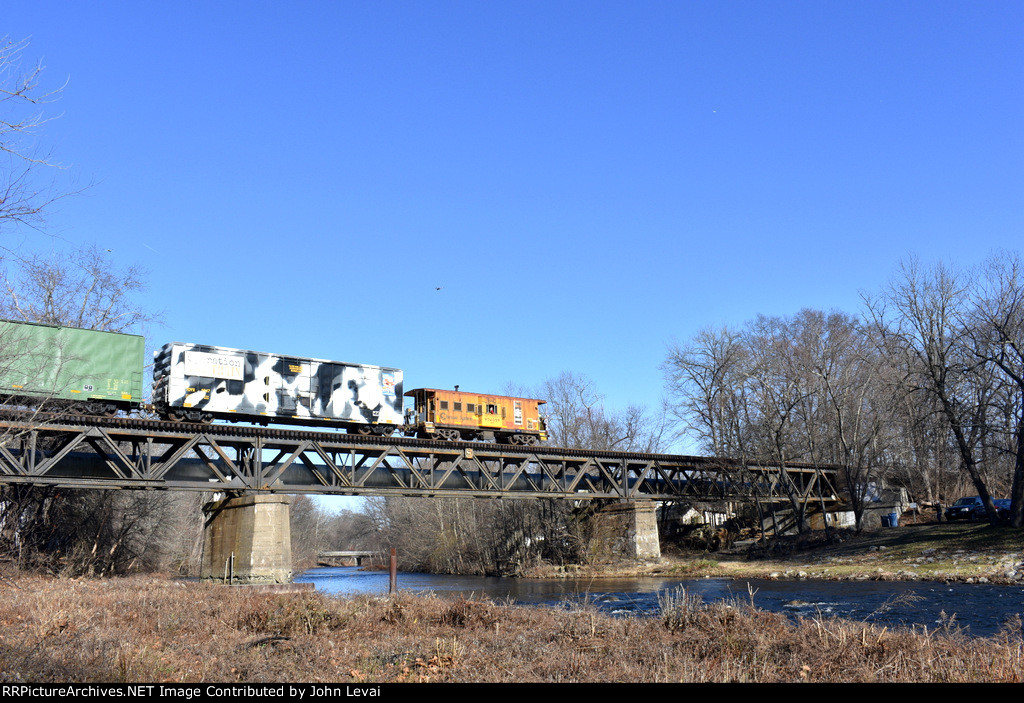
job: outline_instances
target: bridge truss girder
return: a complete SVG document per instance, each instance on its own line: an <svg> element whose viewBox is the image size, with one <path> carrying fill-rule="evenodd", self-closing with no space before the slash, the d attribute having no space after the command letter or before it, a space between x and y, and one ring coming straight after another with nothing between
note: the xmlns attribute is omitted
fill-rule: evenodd
<svg viewBox="0 0 1024 703"><path fill-rule="evenodd" d="M224 425L184 425L124 419L89 425L55 423L31 427L0 421L0 483L46 485L81 488L124 488L294 494L459 496L630 500L635 501L759 501L770 503L836 501L835 468L803 465L776 466L688 456L569 450L536 446L527 448L469 442L446 443L405 438L375 438L329 432L302 432Z"/></svg>

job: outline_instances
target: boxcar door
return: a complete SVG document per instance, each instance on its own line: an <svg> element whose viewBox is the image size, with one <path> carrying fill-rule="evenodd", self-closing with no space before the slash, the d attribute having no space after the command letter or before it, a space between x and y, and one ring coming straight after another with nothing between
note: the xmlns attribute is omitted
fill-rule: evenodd
<svg viewBox="0 0 1024 703"><path fill-rule="evenodd" d="M308 406L312 395L310 370L308 361L291 358L281 358L276 367L278 386L277 385L278 413L284 415L308 414ZM307 408L304 412L299 412L300 406Z"/></svg>

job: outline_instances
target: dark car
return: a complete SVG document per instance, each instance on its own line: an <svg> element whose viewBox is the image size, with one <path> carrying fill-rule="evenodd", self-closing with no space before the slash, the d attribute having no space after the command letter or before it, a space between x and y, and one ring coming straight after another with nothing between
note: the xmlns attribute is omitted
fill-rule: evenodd
<svg viewBox="0 0 1024 703"><path fill-rule="evenodd" d="M986 517L985 507L981 498L977 496L972 497L966 497L958 499L954 504L946 509L945 513L945 517L947 521L960 520L971 520L982 519Z"/></svg>
<svg viewBox="0 0 1024 703"><path fill-rule="evenodd" d="M981 520L987 518L984 504L979 496L959 498L953 505L946 509L945 516L948 521L960 519L973 520ZM992 500L997 512L997 518L1004 521L1009 520L1011 503L1009 499L996 499Z"/></svg>

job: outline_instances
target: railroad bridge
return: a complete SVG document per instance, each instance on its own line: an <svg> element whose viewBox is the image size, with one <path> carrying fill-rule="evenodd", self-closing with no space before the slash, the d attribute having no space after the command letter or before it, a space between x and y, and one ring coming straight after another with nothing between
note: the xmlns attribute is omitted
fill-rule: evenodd
<svg viewBox="0 0 1024 703"><path fill-rule="evenodd" d="M822 507L837 503L836 467L801 464L776 464L680 455L578 450L541 446L521 447L473 442L450 442L230 424L187 424L135 418L80 418L36 415L0 419L0 483L89 488L214 491L228 496L207 505L203 577L229 578L229 571L243 580L289 580L291 570L288 525L288 494L443 496L600 500L621 541L616 550L637 558L656 558L660 554L654 510L658 501L687 501L707 503L744 502Z"/></svg>

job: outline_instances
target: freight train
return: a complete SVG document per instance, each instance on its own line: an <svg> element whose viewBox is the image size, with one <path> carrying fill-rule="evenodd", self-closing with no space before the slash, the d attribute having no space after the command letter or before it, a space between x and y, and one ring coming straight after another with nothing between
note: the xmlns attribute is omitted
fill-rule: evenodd
<svg viewBox="0 0 1024 703"><path fill-rule="evenodd" d="M386 436L396 432L421 438L452 440L479 440L525 445L546 441L547 432L540 408L544 400L425 388L403 392L403 369L176 342L165 344L154 355L151 404L144 401L143 375L145 342L142 336L57 326L0 320L0 396L6 405L26 406L59 405L81 414L110 416L136 410L149 411L169 421L210 423L215 420L341 428L348 432ZM407 396L412 407L403 408Z"/></svg>

